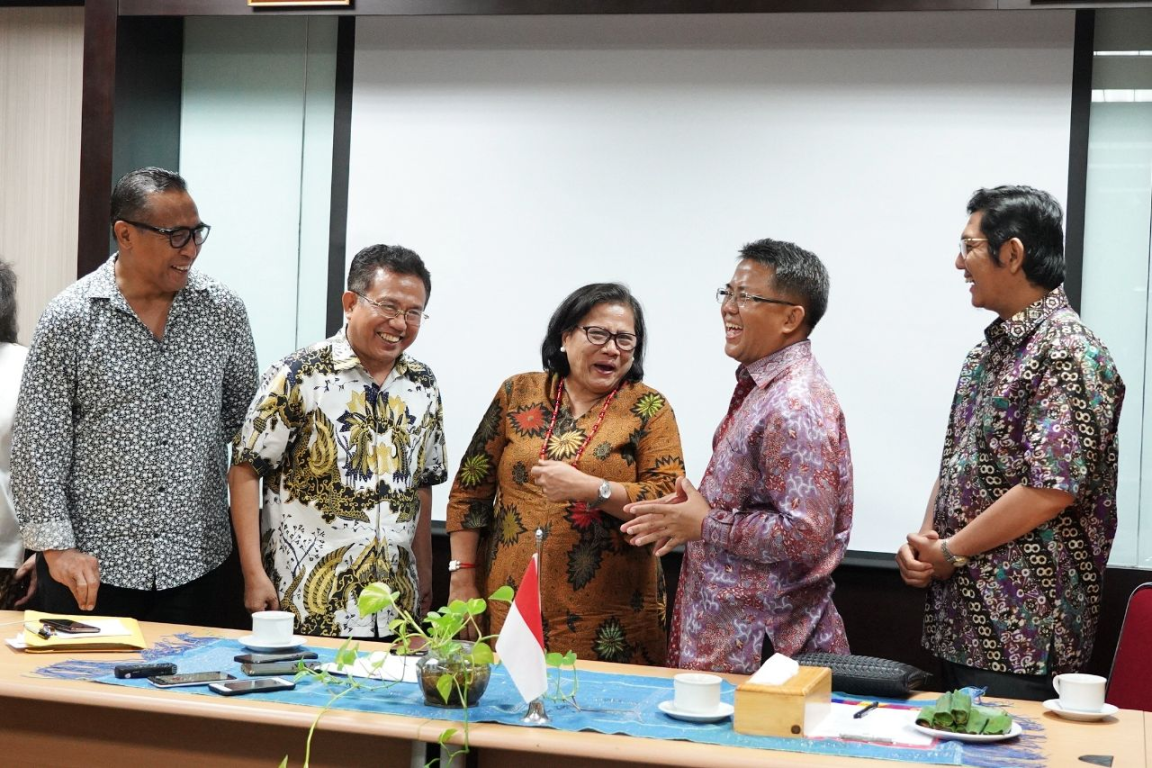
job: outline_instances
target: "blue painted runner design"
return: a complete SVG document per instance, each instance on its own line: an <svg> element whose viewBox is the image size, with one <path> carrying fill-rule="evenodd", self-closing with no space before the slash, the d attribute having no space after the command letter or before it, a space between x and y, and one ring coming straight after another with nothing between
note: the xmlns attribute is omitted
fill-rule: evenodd
<svg viewBox="0 0 1152 768"><path fill-rule="evenodd" d="M661 713L656 705L673 697L672 679L580 671L579 678L578 710L566 702L549 702L547 708L555 730L583 731L741 747L984 768L1044 765L1042 726L1026 718L1015 717L1025 731L1020 738L1000 743L974 744L946 741L919 748L830 739L777 738L745 735L733 732L731 719L709 724L683 723ZM417 684L366 683L367 689L354 691L334 703L333 708L448 721L460 720L461 711L425 706ZM148 655L148 660L177 662L180 672L223 670L244 679L234 656L248 651L236 641L201 637L202 643L182 634L177 645L168 645L169 656ZM480 705L469 710L471 722L491 722L517 726L526 708L502 666L493 668L490 685ZM256 694L263 700L317 707L327 706L333 694L346 690L342 685L329 686L306 676L294 690ZM117 680L108 668L101 676L53 674L53 667L73 664L69 661L38 671L47 676L93 679L97 682L130 687L151 687L146 680ZM216 696L206 687L166 689L171 693ZM335 649L312 648L323 662L334 660ZM734 686L724 682L722 700L733 702ZM564 690L571 689L570 671L564 674ZM836 697L842 701L857 701L849 697Z"/></svg>

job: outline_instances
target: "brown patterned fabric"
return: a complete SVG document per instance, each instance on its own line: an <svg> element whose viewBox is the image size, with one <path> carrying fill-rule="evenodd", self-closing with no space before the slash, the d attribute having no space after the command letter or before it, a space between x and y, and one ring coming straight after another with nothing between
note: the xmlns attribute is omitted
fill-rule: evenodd
<svg viewBox="0 0 1152 768"><path fill-rule="evenodd" d="M478 583L483 596L506 584L516 587L535 549L535 528L543 528L542 607L546 649L557 652L575 651L580 658L639 664L664 664L666 648L664 579L660 564L649 548L631 547L620 533L620 520L583 502L552 503L530 479L529 470L537 463L552 415L559 378L542 372L510 377L500 388L464 456L450 496L446 530L478 529L483 533L478 553ZM624 484L631 501L660 497L670 492L684 469L678 428L671 408L661 394L639 381L622 385L577 467L585 473ZM551 459L571 462L597 421L600 406L573 420L566 399L561 405L546 456ZM508 609L498 602L490 606L491 631L499 632Z"/></svg>

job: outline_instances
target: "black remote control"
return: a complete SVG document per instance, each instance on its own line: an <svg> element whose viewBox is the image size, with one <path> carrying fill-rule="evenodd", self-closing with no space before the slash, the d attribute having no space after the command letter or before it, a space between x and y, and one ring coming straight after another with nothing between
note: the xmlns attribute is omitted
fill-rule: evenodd
<svg viewBox="0 0 1152 768"><path fill-rule="evenodd" d="M115 677L121 679L130 679L145 678L155 676L172 675L177 673L177 666L172 663L156 663L142 662L117 665L114 669Z"/></svg>

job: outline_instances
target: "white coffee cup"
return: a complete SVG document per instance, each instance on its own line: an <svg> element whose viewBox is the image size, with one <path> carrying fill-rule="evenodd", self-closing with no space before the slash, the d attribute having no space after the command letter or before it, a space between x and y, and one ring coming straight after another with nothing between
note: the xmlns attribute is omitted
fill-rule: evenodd
<svg viewBox="0 0 1152 768"><path fill-rule="evenodd" d="M256 641L269 645L287 645L291 643L293 638L293 626L294 614L284 611L260 611L252 614L252 633Z"/></svg>
<svg viewBox="0 0 1152 768"><path fill-rule="evenodd" d="M1061 708L1068 710L1087 712L1098 712L1103 709L1107 679L1096 675L1077 673L1067 673L1058 675L1053 678L1053 686L1058 694Z"/></svg>
<svg viewBox="0 0 1152 768"><path fill-rule="evenodd" d="M679 673L674 676L674 706L679 712L705 714L714 712L719 708L722 679L716 675L697 673Z"/></svg>

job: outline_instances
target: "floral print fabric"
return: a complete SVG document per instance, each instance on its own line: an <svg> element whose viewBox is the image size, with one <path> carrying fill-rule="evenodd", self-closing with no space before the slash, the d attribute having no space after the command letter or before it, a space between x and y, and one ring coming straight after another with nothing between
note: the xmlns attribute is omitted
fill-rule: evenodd
<svg viewBox="0 0 1152 768"><path fill-rule="evenodd" d="M231 530L226 490L227 452L256 386L258 372L252 335L243 303L231 290L194 269L172 302L162 340L140 321L116 285L115 256L54 298L40 317L26 361L14 425L12 464L12 490L25 544L35 550L76 548L98 558L101 583L137 590L166 590L191 582L218 567L231 552Z"/></svg>
<svg viewBox="0 0 1152 768"><path fill-rule="evenodd" d="M853 509L852 463L844 419L837 398L805 340L737 370L737 386L727 415L714 436L712 458L698 489L712 508L703 525L703 540L688 543L680 579L669 646L669 666L747 674L759 669L764 635L770 636L776 651L789 655L813 652L848 653L843 623L832 601L834 586L831 575L843 558L850 532Z"/></svg>
<svg viewBox="0 0 1152 768"><path fill-rule="evenodd" d="M417 489L446 481L442 402L434 375L425 365L402 354L382 386L374 383L341 331L328 340L299 351L272 366L265 375L242 428L234 464L249 463L264 479L262 543L266 569L277 591L281 608L296 614L296 631L314 635L368 637L389 635L388 622L395 617L391 610L367 617L359 616L356 603L363 586L382 580L401 594L401 604L415 612L419 593L412 544L420 510Z"/></svg>
<svg viewBox="0 0 1152 768"><path fill-rule="evenodd" d="M927 596L923 645L942 659L972 667L1021 674L1059 673L1081 669L1091 656L1103 588L1103 576L1116 529L1117 431L1125 388L1108 351L1071 308L1062 288L1058 288L1007 321L998 319L985 330L986 340L970 352L960 373L945 441L933 527L943 539L956 533L1016 485L1064 490L1076 500L1058 516L1014 541L978 555L946 581L934 581Z"/></svg>
<svg viewBox="0 0 1152 768"><path fill-rule="evenodd" d="M530 469L538 462L557 393L559 377L539 372L511 377L502 385L474 435L455 480L448 505L447 531L481 530L479 585L484 596L505 584L516 587L535 549L535 529L543 528L542 609L546 649L562 653L572 650L581 658L627 663L664 664L666 643L664 581L659 561L648 547L629 546L620 532L620 520L583 502L550 503L530 478ZM663 396L641 382L623 383L577 467L585 473L624 484L631 502L669 494L684 470L679 434L674 414ZM565 397L546 451L549 459L571 462L597 421L599 404L577 419L572 417ZM497 603L489 605L490 631L500 632L508 607Z"/></svg>

